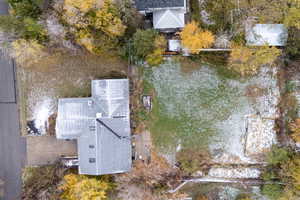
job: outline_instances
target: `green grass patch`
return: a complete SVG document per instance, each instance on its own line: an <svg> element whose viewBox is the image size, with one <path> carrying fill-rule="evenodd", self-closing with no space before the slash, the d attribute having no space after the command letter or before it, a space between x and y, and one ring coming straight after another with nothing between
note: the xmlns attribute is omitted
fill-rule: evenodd
<svg viewBox="0 0 300 200"><path fill-rule="evenodd" d="M219 77L215 71L206 67L193 73L186 74L181 72L179 64L170 62L160 67L144 70L144 77L145 81L144 86L145 91L153 94L153 108L149 115L149 120L147 120L147 124L151 132L154 144L158 148L163 151L173 149L178 145L181 144L183 148L206 150L209 144L218 133L218 129L215 123L225 120L230 116L231 112L238 104L235 102L238 91L234 88L230 87L225 79Z"/></svg>

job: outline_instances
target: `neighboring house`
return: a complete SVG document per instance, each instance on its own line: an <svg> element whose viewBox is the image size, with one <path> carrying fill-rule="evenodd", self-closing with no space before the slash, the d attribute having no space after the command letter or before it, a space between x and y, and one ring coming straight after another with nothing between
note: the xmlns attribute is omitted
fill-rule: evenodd
<svg viewBox="0 0 300 200"><path fill-rule="evenodd" d="M252 46L261 46L265 45L274 46L285 46L288 36L288 32L286 28L283 24L256 24L248 28L246 25L246 37L247 45Z"/></svg>
<svg viewBox="0 0 300 200"><path fill-rule="evenodd" d="M169 32L176 31L176 29L182 29L185 25L185 15L187 11L186 0L135 0L136 7L139 12L147 16L151 16L152 18L153 25L154 29L159 29L157 30Z"/></svg>
<svg viewBox="0 0 300 200"><path fill-rule="evenodd" d="M97 175L119 173L126 172L131 169L132 160L130 130L129 92L129 83L128 79L109 79L107 80L92 80L92 97L86 98L69 98L59 99L58 106L58 110L56 126L56 135L57 139L77 139L79 166L79 174Z"/></svg>

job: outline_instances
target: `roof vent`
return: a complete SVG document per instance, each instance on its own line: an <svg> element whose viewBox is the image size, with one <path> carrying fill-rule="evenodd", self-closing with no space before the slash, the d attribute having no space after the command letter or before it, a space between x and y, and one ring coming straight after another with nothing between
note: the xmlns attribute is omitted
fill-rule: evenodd
<svg viewBox="0 0 300 200"><path fill-rule="evenodd" d="M88 101L88 106L92 106L93 105L93 101L91 100Z"/></svg>
<svg viewBox="0 0 300 200"><path fill-rule="evenodd" d="M97 119L102 118L102 113L96 113L96 117Z"/></svg>

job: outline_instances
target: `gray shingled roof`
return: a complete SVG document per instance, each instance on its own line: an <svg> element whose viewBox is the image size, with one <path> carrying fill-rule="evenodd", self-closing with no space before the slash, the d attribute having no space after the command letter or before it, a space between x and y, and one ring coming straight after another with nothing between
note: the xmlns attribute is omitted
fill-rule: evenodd
<svg viewBox="0 0 300 200"><path fill-rule="evenodd" d="M142 11L149 9L158 8L178 7L184 7L185 5L185 0L135 0L135 5L136 3L137 10Z"/></svg>
<svg viewBox="0 0 300 200"><path fill-rule="evenodd" d="M59 99L58 106L58 113L56 127L56 137L59 139L77 139L78 147L79 169L80 174L96 175L117 173L129 171L131 167L131 154L129 100L129 84L127 79L111 79L107 80L92 80L92 97L88 98L75 98ZM114 132L123 138L121 139L112 132ZM100 124L98 120L102 121Z"/></svg>

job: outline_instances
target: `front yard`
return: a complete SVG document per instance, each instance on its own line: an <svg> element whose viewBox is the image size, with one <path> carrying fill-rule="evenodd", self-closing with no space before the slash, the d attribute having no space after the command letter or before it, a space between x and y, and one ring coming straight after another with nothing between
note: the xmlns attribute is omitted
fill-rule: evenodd
<svg viewBox="0 0 300 200"><path fill-rule="evenodd" d="M113 57L98 56L90 54L71 55L63 54L56 58L56 60L52 62L48 61L42 61L29 68L18 67L19 88L23 135L28 135L26 128L29 121L32 129L36 128L38 133L36 134L54 134L54 124L55 114L57 110L57 104L58 98L77 97L89 97L91 92L91 80L105 78L118 78L127 76L127 67L126 63L117 58Z"/></svg>

